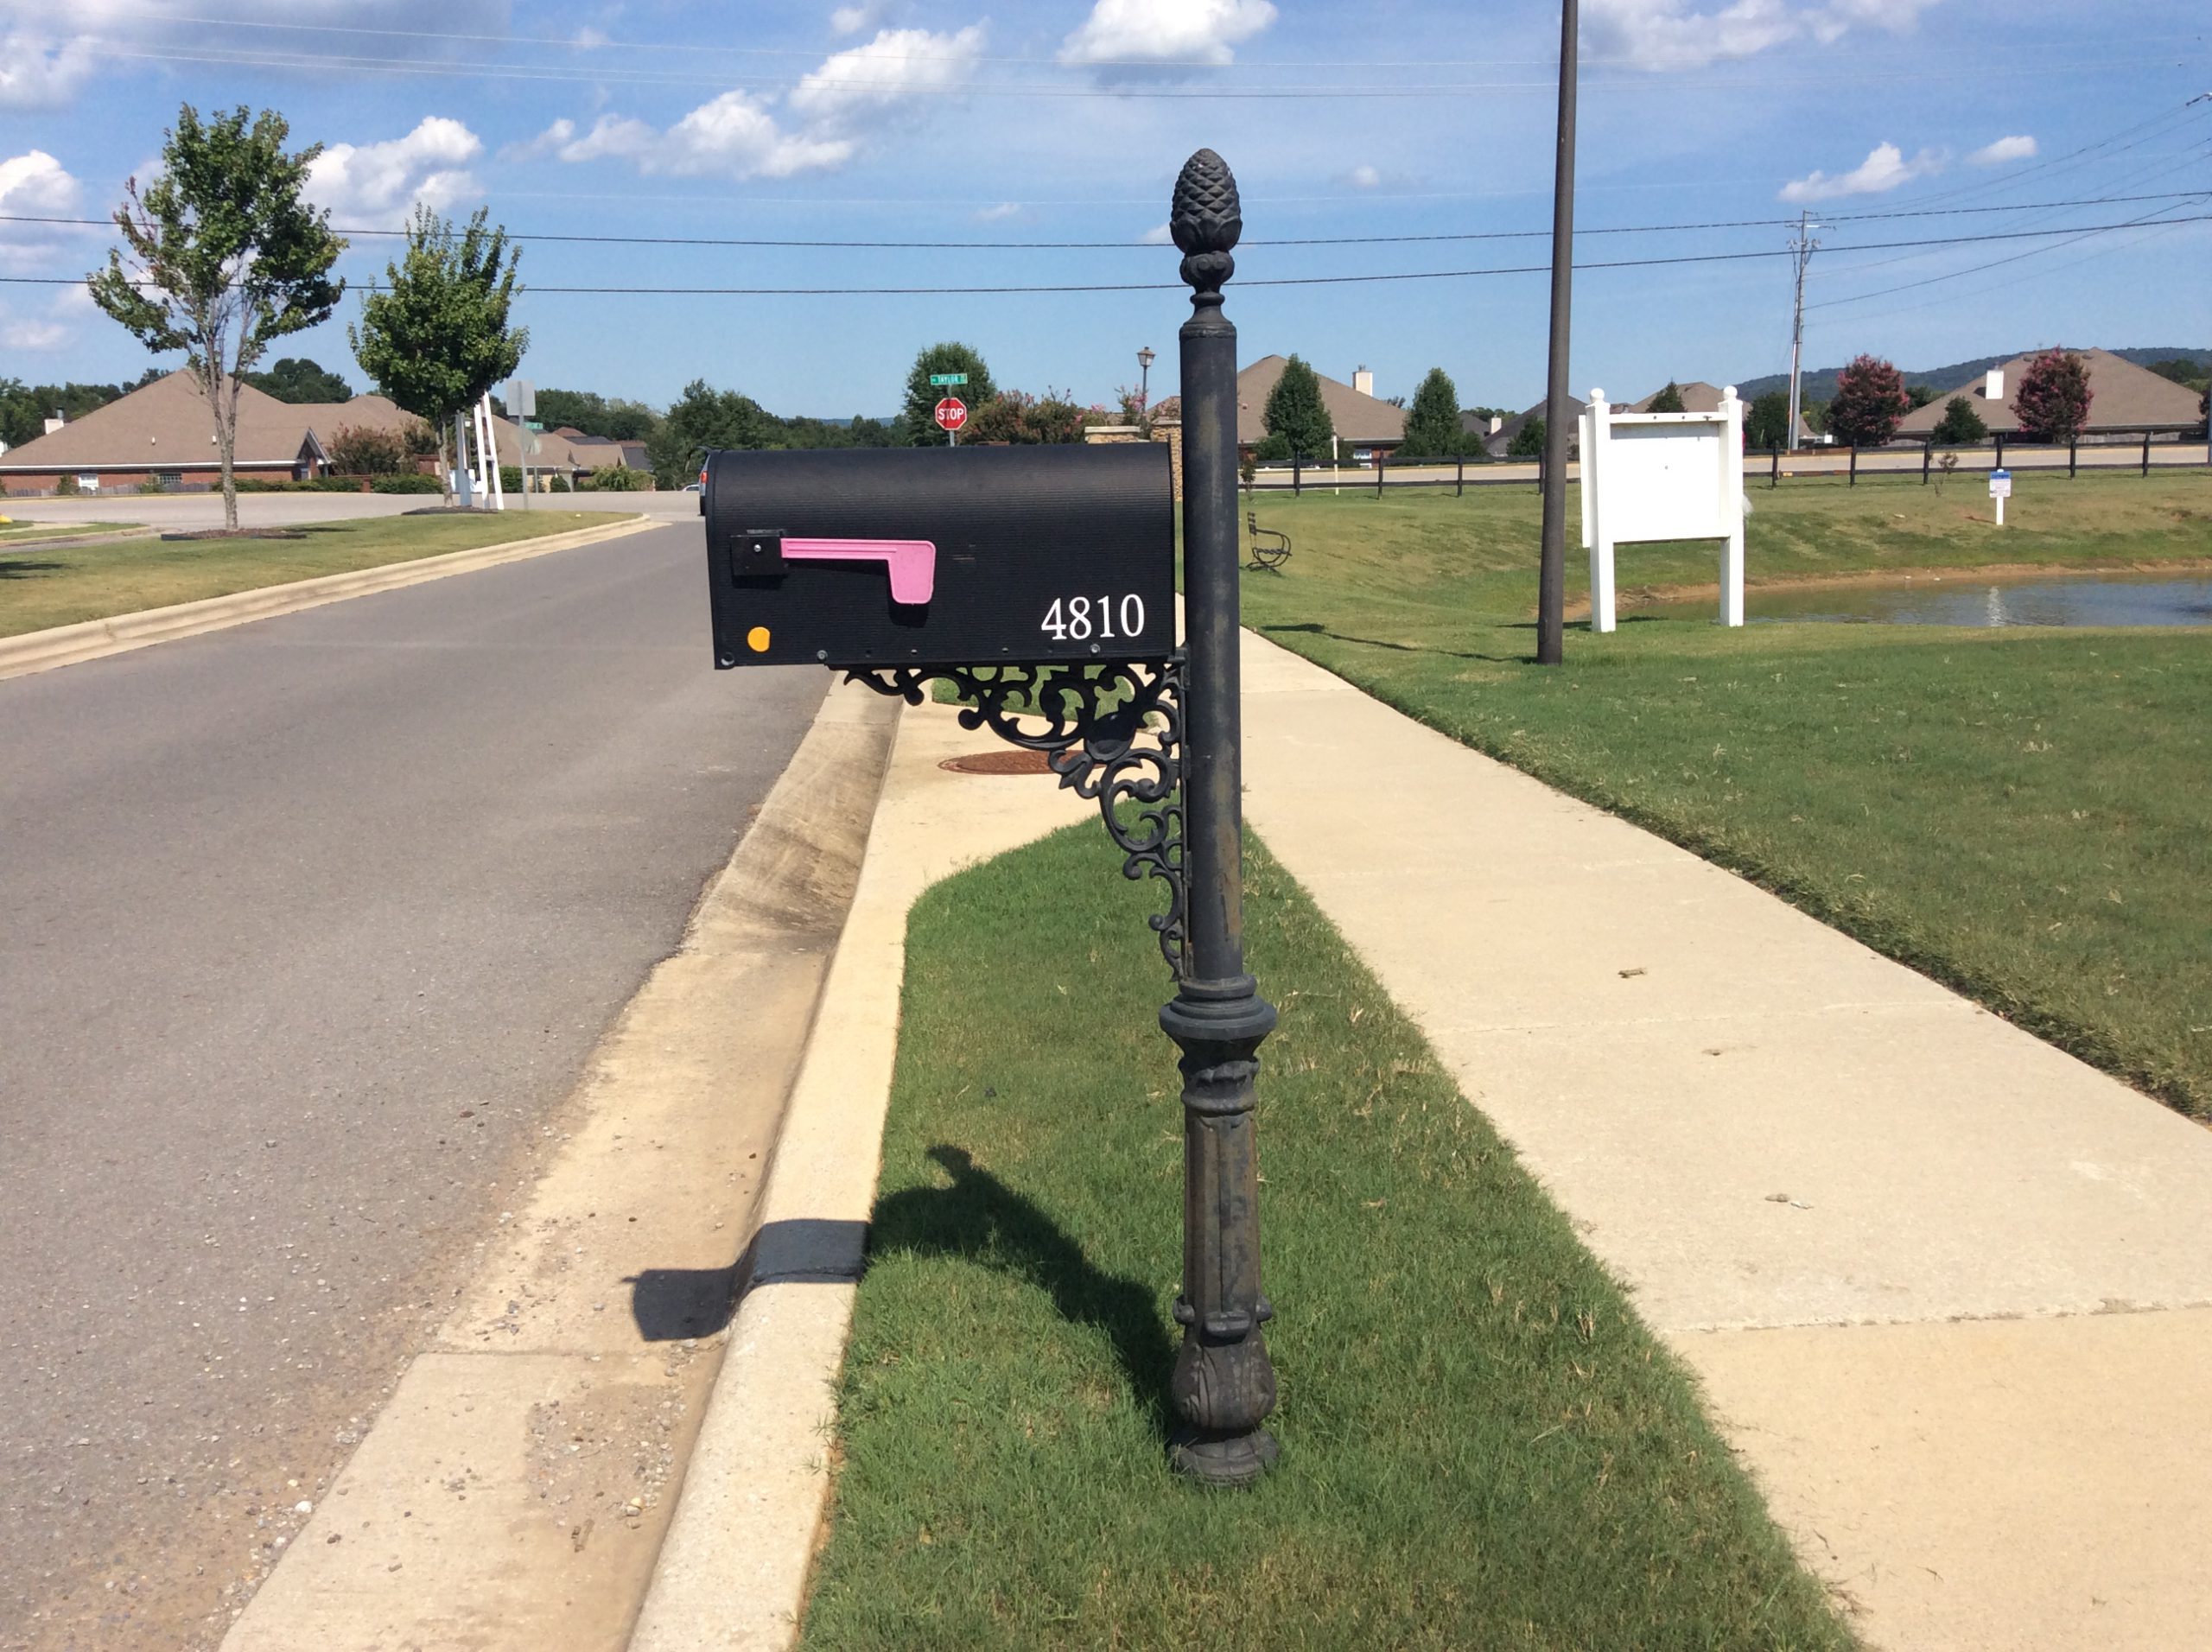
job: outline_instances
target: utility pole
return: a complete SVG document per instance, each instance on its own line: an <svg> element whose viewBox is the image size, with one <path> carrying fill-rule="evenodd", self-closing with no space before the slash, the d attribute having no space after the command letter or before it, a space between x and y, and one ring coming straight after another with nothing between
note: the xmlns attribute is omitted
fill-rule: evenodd
<svg viewBox="0 0 2212 1652"><path fill-rule="evenodd" d="M1801 388L1802 327L1805 275L1811 254L1821 244L1810 235L1812 231L1821 226L1812 222L1808 210L1801 210L1801 219L1789 244L1795 269L1795 289L1788 420L1785 445L1793 449L1796 447L1802 404Z"/></svg>
<svg viewBox="0 0 2212 1652"><path fill-rule="evenodd" d="M1579 0L1562 0L1550 303L1550 322L1541 540L1537 664L1555 665L1563 662L1566 473L1571 420L1567 417L1579 16Z"/></svg>

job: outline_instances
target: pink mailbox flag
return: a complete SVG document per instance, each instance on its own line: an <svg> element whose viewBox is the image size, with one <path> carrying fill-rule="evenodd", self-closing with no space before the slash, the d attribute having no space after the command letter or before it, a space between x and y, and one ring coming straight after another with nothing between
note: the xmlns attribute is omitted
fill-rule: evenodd
<svg viewBox="0 0 2212 1652"><path fill-rule="evenodd" d="M933 595L935 548L933 542L920 540L785 537L782 541L782 553L785 559L809 562L880 562L887 564L891 597L895 603L917 605L928 603Z"/></svg>

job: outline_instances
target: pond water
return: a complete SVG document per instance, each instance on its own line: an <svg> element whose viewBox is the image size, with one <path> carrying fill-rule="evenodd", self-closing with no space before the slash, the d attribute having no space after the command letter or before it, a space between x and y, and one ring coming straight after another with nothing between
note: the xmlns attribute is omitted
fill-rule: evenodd
<svg viewBox="0 0 2212 1652"><path fill-rule="evenodd" d="M2159 627L2212 626L2212 575L2106 574L1995 581L1964 573L1888 586L1749 588L1745 605L1749 623L1853 623L1967 626ZM1713 599L1643 605L1636 613L1672 619L1710 619L1714 611Z"/></svg>

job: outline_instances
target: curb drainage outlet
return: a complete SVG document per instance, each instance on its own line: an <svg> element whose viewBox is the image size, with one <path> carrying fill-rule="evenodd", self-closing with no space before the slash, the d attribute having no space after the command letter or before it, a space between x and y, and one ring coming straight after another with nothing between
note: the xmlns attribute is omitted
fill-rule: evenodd
<svg viewBox="0 0 2212 1652"><path fill-rule="evenodd" d="M950 772L975 775L1046 775L1052 773L1046 753L1017 748L1011 750L996 750L955 756L942 760L938 766Z"/></svg>

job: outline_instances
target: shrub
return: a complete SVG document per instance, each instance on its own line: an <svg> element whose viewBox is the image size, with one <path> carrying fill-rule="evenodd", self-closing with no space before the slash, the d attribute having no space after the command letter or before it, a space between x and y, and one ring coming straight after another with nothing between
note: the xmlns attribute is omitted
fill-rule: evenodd
<svg viewBox="0 0 2212 1652"><path fill-rule="evenodd" d="M380 429L346 426L337 430L329 449L332 468L336 472L351 475L394 474L409 468L411 453L409 439L397 432Z"/></svg>
<svg viewBox="0 0 2212 1652"><path fill-rule="evenodd" d="M370 492L380 494L441 494L443 490L438 478L416 472L404 472L374 477L370 483Z"/></svg>
<svg viewBox="0 0 2212 1652"><path fill-rule="evenodd" d="M1969 445L1981 442L1987 435L1986 425L1966 396L1955 396L1947 402L1943 416L1930 433L1935 444L1944 446Z"/></svg>
<svg viewBox="0 0 2212 1652"><path fill-rule="evenodd" d="M1508 449L1509 456L1522 459L1541 458L1544 454L1548 432L1547 422L1541 416L1532 416L1526 419L1510 443Z"/></svg>
<svg viewBox="0 0 2212 1652"><path fill-rule="evenodd" d="M653 478L650 473L617 466L609 466L594 469L582 484L583 490L617 492L649 491L653 487Z"/></svg>
<svg viewBox="0 0 2212 1652"><path fill-rule="evenodd" d="M522 469L518 466L501 466L500 470L500 485L503 492L518 493L524 491L524 480Z"/></svg>
<svg viewBox="0 0 2212 1652"><path fill-rule="evenodd" d="M74 473L66 473L58 477L54 492L57 496L77 496L80 492L80 486Z"/></svg>

